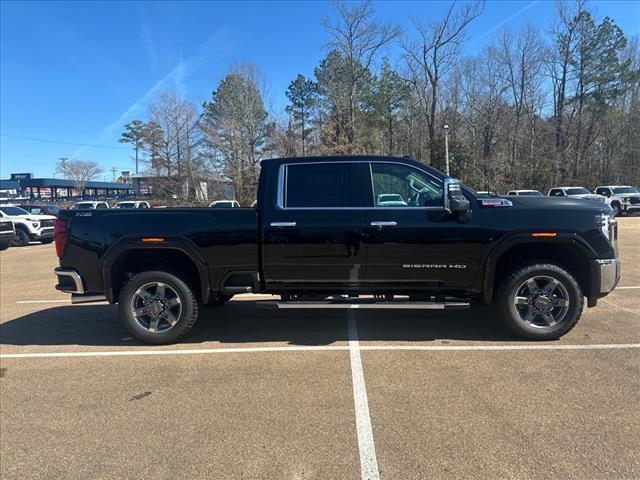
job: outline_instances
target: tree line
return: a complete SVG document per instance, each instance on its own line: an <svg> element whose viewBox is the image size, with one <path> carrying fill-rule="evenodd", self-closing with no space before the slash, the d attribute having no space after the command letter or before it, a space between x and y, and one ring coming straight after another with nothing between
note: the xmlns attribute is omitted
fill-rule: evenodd
<svg viewBox="0 0 640 480"><path fill-rule="evenodd" d="M327 33L326 54L309 78L299 73L286 90L287 105L282 112L270 112L265 103L266 78L255 66L243 64L232 67L201 107L172 92L163 93L149 105L147 117L126 124L120 140L133 145L136 167L163 180L161 191L193 203L197 198L196 187L200 178L232 183L239 203L249 205L255 198L260 160L271 157L346 154L404 155L444 169L444 123L448 124L451 173L475 188L502 192L514 188L534 188L544 191L555 185L637 184L640 179L640 46L636 37L629 40L611 18L597 19L583 0L570 3L558 2L554 18L545 33L529 25L515 31L504 28L495 40L475 55L466 54L469 26L482 14L483 2L452 3L440 19L415 19L406 31L376 18L372 3L335 3L335 19L323 21Z"/></svg>

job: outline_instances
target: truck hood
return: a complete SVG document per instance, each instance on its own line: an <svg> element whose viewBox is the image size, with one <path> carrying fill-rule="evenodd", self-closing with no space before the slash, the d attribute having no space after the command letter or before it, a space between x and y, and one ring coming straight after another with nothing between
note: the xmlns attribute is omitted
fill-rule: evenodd
<svg viewBox="0 0 640 480"><path fill-rule="evenodd" d="M54 220L57 218L51 215L35 214L27 214L23 215L18 215L8 216L9 219L24 220L28 221L39 222L45 220Z"/></svg>
<svg viewBox="0 0 640 480"><path fill-rule="evenodd" d="M519 210L540 210L559 211L565 212L568 211L591 211L595 213L608 213L612 210L606 203L596 202L590 199L579 198L578 196L562 197L528 196L510 196L503 198L513 203L513 207L499 207L500 209L504 208L506 210L512 209Z"/></svg>

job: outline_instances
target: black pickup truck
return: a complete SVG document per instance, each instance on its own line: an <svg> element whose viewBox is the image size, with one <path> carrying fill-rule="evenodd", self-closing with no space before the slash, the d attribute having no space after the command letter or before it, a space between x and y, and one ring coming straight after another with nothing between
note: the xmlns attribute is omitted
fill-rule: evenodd
<svg viewBox="0 0 640 480"><path fill-rule="evenodd" d="M344 157L288 158L262 161L256 208L211 209L203 208L128 210L62 211L56 223L55 240L60 263L57 289L72 293L73 303L105 300L119 304L121 318L136 338L151 343L172 343L189 332L197 318L200 305L222 304L238 293L266 293L280 295L280 300L268 303L272 308L390 308L431 309L465 308L478 300L494 304L498 314L517 335L530 339L554 339L571 330L581 316L585 297L590 308L616 287L621 272L616 249L617 223L609 206L587 200L539 197L482 198L458 181L429 166L405 158L352 156Z"/></svg>

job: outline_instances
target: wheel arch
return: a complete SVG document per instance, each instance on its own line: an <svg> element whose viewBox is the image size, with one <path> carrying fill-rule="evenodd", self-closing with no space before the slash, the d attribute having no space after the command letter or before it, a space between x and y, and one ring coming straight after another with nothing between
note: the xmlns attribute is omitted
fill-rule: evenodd
<svg viewBox="0 0 640 480"><path fill-rule="evenodd" d="M133 239L129 238L120 241L112 246L104 256L102 264L102 277L105 295L110 303L116 302L121 288L130 273L137 273L148 270L162 270L178 274L193 283L196 288L199 299L204 303L208 302L210 294L210 282L208 266L206 260L196 246L187 239L165 239L161 242L144 242L138 238Z"/></svg>
<svg viewBox="0 0 640 480"><path fill-rule="evenodd" d="M554 237L535 238L530 233L514 235L496 246L487 257L483 285L483 298L486 303L490 303L493 299L494 292L498 287L503 278L516 266L535 261L548 262L561 266L575 277L585 296L590 297L592 288L591 278L590 259L596 258L596 254L589 244L575 234L558 234Z"/></svg>

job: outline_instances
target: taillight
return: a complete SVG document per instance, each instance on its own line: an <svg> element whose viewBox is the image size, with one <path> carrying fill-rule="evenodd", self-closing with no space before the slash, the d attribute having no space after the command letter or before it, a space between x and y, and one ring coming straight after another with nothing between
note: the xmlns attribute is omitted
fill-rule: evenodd
<svg viewBox="0 0 640 480"><path fill-rule="evenodd" d="M69 233L68 224L67 220L59 218L55 220L54 227L55 244L56 250L56 255L60 258L64 255L68 241Z"/></svg>

